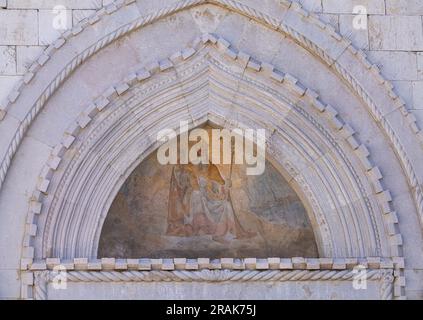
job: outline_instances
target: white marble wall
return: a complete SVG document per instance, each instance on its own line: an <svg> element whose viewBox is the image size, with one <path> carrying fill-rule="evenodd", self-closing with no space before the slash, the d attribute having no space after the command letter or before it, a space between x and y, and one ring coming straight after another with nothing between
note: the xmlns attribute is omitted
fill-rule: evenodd
<svg viewBox="0 0 423 320"><path fill-rule="evenodd" d="M249 300L253 299L264 300L278 299L301 300L333 300L354 299L363 300L380 298L378 282L369 281L366 290L354 290L350 281L333 281L329 283L324 281L303 281L300 286L295 282L276 282L232 283L228 282L218 283L192 283L188 282L176 283L156 282L150 283L146 282L136 283L93 283L89 286L83 283L69 283L66 290L55 290L51 284L48 287L48 298L56 300L89 299L124 299L153 300L158 299L181 300L185 299L190 300L204 299L225 300Z"/></svg>
<svg viewBox="0 0 423 320"><path fill-rule="evenodd" d="M423 125L423 8L423 1L419 0L301 0L302 4L306 9L320 14L323 20L332 24L341 34L351 37L354 43L368 52L372 61L381 65L383 74L394 83L396 89L406 102L409 109L413 110L417 117L419 124ZM67 8L68 20L67 26L71 27L83 18L102 6L109 4L112 0L0 0L0 102L3 100L23 73L28 63L38 55L44 47L53 41L60 34L52 26L51 20L56 16L52 10L58 5L62 5ZM364 30L355 30L352 26L352 22L355 16L353 10L356 5L366 6L368 16L368 28Z"/></svg>
<svg viewBox="0 0 423 320"><path fill-rule="evenodd" d="M302 5L308 10L318 13L322 19L330 23L342 34L350 38L357 45L367 52L371 61L380 65L383 75L393 83L397 92L402 96L408 107L416 115L419 126L423 128L423 0L301 0ZM112 0L0 0L0 105L22 76L29 65L42 51L50 43L60 34L53 28L52 21L55 17L54 9L58 4L67 8L67 27L71 27L84 17L101 8L103 4L108 4ZM7 252L4 244L0 244L0 283L4 284L0 289L0 298L17 298L20 294L17 289L1 291L19 280L19 273L14 265L3 264L2 259ZM352 13L356 5L365 5L368 14L367 19L368 27L364 30L357 30L352 27L352 22L356 16ZM408 283L408 298L423 298L422 281ZM9 123L16 120L10 117L0 130L0 138L10 136L11 132L6 132ZM415 279L423 279L423 270L407 271ZM3 230L11 226L0 226ZM6 211L11 208L1 208ZM22 220L15 223L21 224Z"/></svg>

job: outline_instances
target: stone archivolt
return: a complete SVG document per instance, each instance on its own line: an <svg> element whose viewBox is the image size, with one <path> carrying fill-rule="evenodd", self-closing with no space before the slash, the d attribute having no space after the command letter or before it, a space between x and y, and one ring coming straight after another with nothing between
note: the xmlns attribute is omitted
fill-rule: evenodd
<svg viewBox="0 0 423 320"><path fill-rule="evenodd" d="M402 242L390 192L382 185L381 169L373 163L369 150L359 139L352 126L341 118L342 111L322 102L317 93L307 88L287 72L240 51L223 38L205 34L189 47L156 63L146 65L143 70L133 70L125 79L98 97L75 118L51 153L31 198L22 251L22 267L25 271L37 260L52 257L70 258L83 257L94 258L104 216L117 191L134 167L156 148L155 135L163 127L176 128L180 120L189 117L193 128L208 121L225 128L242 127L266 128L268 132L269 157L293 185L307 207L322 257L361 257L370 256L393 257L401 262ZM202 1L180 1L146 15L141 15L133 1L118 1L102 9L67 32L46 50L32 66L22 82L13 91L1 111L7 126L12 117L19 119L1 154L0 186L7 184L6 175L14 164L13 158L43 109L78 71L78 66L89 65L91 60L132 32L200 5L211 5L243 15L276 32L282 33L323 61L356 95L394 152L410 191L419 220L423 223L423 197L420 182L422 133L389 82L382 78L377 67L370 64L363 54L329 27L297 5L286 1L282 19L236 1L224 0ZM396 297L403 296L404 279L402 273L403 265L398 263L396 275ZM23 277L23 284L31 284L29 278ZM402 119L409 125L402 127ZM352 110L346 115L351 119Z"/></svg>
<svg viewBox="0 0 423 320"><path fill-rule="evenodd" d="M37 100L18 129L3 161L0 173L0 186L4 181L13 156L35 116L40 112L45 103L69 75L80 65L94 54L117 39L130 32L161 19L167 16L192 7L210 3L233 10L256 20L271 28L284 33L290 36L301 45L319 56L322 60L335 69L368 106L370 114L378 121L394 145L399 157L403 163L411 186L413 191L421 222L423 225L423 192L418 182L418 178L404 148L391 125L385 118L386 112L378 108L373 99L360 84L356 79L364 75L350 73L344 64L349 67L353 59L364 65L367 74L373 76L383 90L387 89L387 94L394 106L393 110L400 109L411 129L418 137L421 143L423 139L423 133L417 126L415 117L407 110L403 101L393 90L393 85L381 77L379 68L366 60L365 54L359 51L347 40L342 38L331 26L323 24L316 16L307 12L296 3L287 1L290 10L284 20L280 21L269 15L236 1L228 0L186 0L139 18L130 23L124 25L81 52L66 66ZM77 35L90 25L96 24L103 16L112 14L120 8L125 7L135 1L129 1L119 0L100 10L90 18L85 19L70 31L65 33L42 54L32 66L28 73L12 92L3 108L6 109L10 103L14 103L19 96L24 86L32 80L36 71L46 63L54 52L59 49L71 38ZM320 38L307 37L308 33L312 36L315 26L324 30ZM311 23L308 29L304 29L302 18L308 19ZM300 29L307 34L305 36L295 28ZM377 101L381 99L382 94L377 97ZM386 96L381 100L385 102Z"/></svg>
<svg viewBox="0 0 423 320"><path fill-rule="evenodd" d="M61 144L55 147L41 175L35 197L41 192L46 194L42 203L34 206L43 208L38 217L36 244L42 250L35 252L35 257L59 256L68 258L82 256L95 257L102 224L114 195L135 167L158 146L154 138L159 130L166 128L177 128L180 120L191 119L193 128L208 120L223 127L263 128L267 130L269 155L297 187L305 202L314 205L310 212L322 256L398 256L400 251L397 233L381 241L381 229L396 229L389 218L390 200L389 191L383 190L379 181L378 168L370 166L368 150L354 137L352 128L343 122L333 107L323 104L311 90L305 88L293 77L267 65L260 74L252 68L251 61L233 60L228 52L229 44L223 39L207 34L202 37L204 43L216 43L211 46L196 45L202 48L178 52L171 57L127 77L125 81L109 89L76 118L64 134ZM331 135L306 109L322 116L334 130ZM345 232L333 235L325 226L334 224L338 217L337 228ZM356 228L364 233L354 239L355 232L347 227L362 223L368 225ZM387 227L377 221L374 211L380 211L386 218ZM63 151L73 148L79 151L69 158ZM348 147L355 156L350 160L344 151ZM346 175L353 184L345 184L341 175ZM239 93L238 101L234 104L229 98ZM391 246L382 248L381 244L391 240ZM69 226L61 221L79 221ZM238 118L234 120L232 108L236 110ZM54 175L60 161L59 176ZM315 188L317 176L320 180L319 188ZM332 181L330 172L338 172ZM308 133L293 128L307 128ZM363 218L356 218L362 209ZM314 161L321 161L320 166L315 166ZM372 181L364 187L362 181ZM76 206L67 204L70 198ZM351 239L342 245L342 239ZM50 163L55 158L53 169ZM111 165L113 170L104 170ZM334 190L339 190L328 198ZM80 170L83 162L85 169Z"/></svg>
<svg viewBox="0 0 423 320"><path fill-rule="evenodd" d="M41 238L34 237L34 243L43 250L36 252L35 259L51 256L65 257L86 256L95 257L102 224L110 204L103 204L115 194L132 170L155 148L154 137L158 130L168 127L177 127L178 121L190 114L193 127L209 120L224 127L239 127L263 125L268 131L268 141L271 157L289 175L289 180L297 183L305 201L314 205L310 212L319 241L321 256L356 256L399 255L398 235L391 236L392 246L382 255L379 230L386 227L376 225L374 210L389 208L387 193L381 187L377 167L369 167L368 151L353 135L353 129L338 116L334 107L323 104L312 91L306 88L293 77L267 64L252 60L240 61L234 59L228 41L206 33L199 44L198 40L189 47L159 62L130 75L122 82L109 89L86 109L65 132L61 143L54 150L42 174L35 196L42 192L46 194L43 201L35 207L44 207L37 220L46 222L36 227ZM327 158L328 162L344 161L356 180L355 184L344 187L342 192L357 190L358 194L345 195L346 199L366 199L360 203L365 218L355 220L369 221L369 225L358 229L368 229L367 237L371 237L374 244L372 251L364 247L364 243L346 243L344 248L340 248L342 241L333 237L324 226L334 224L321 212L329 212L323 205L327 200L324 196L330 189L311 190L309 180L316 175L324 177L329 174L316 174L311 161L317 157ZM285 149L278 136L283 136L281 119L292 127L314 129L317 135L330 142L325 153L321 153L318 146L304 151ZM232 104L242 116L235 120L231 119L230 109L218 107L231 102L224 96L233 95L234 91L229 90L233 83L238 87L245 86L241 96L247 100ZM84 156L97 148L100 143L103 155L93 154L96 159L103 159L104 163L88 161ZM316 120L305 109L319 115L338 136L334 137ZM261 108L267 111L276 122L257 121L257 111ZM343 205L335 204L331 207L335 217L343 217L348 203ZM110 177L103 177L104 167L119 157L124 158L116 163ZM79 152L71 159L66 159L65 150L73 147L78 141L85 142L77 146ZM339 143L355 152L355 168L342 149ZM69 227L59 222L76 219L82 222L76 224L77 228L69 233ZM92 162L91 169L78 176L82 162ZM74 199L80 208L66 209L66 199ZM372 181L365 190L355 170L362 171L364 181ZM306 138L308 145L313 143L311 136L299 135L303 138L294 138L297 144ZM143 112L147 103L152 117L151 124ZM121 134L112 134L111 126L115 126L120 123ZM130 134L127 127L136 127L136 122L145 124ZM64 166L59 178L52 175L60 166ZM294 159L279 158L285 154L296 154ZM262 103L254 97L266 96L267 103ZM177 81L182 83L184 90L174 89ZM372 208L373 199L379 200L379 207ZM339 153L338 160L331 160L333 152ZM321 186L334 184L323 179ZM132 145L120 145L123 141L131 141ZM308 177L303 173L309 169L313 172ZM83 134L88 127L92 127L91 133ZM77 188L72 187L71 178L77 183ZM52 168L50 164L53 158L57 160ZM360 206L354 205L354 216ZM136 136L144 138L138 141L133 141ZM86 220L86 212L90 212L90 219ZM389 226L392 222L388 219L384 222ZM100 116L110 108L108 115ZM72 243L70 239L77 239L78 243ZM179 113L182 118L172 118ZM345 220L338 225L348 225ZM352 251L360 246L362 251ZM215 106L212 113L209 105ZM342 238L349 238L344 234L340 234ZM189 106L183 99L189 99ZM112 151L110 158L105 155ZM265 80L272 82L266 86ZM389 229L396 230L393 224ZM346 233L355 232L344 229ZM83 189L84 185L92 190ZM134 117L134 113L143 117ZM92 180L97 175L98 181ZM332 198L339 200L339 195ZM96 238L88 238L94 234ZM89 187L95 185L95 190Z"/></svg>

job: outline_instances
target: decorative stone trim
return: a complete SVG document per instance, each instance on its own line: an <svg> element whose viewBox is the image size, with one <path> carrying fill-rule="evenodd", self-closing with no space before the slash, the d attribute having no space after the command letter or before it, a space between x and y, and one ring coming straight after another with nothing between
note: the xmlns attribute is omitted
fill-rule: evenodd
<svg viewBox="0 0 423 320"><path fill-rule="evenodd" d="M398 286L393 284L402 281L397 277L393 269L399 267L393 260L388 258L338 259L297 258L287 259L276 258L260 259L252 258L240 259L224 258L211 260L207 258L189 259L105 259L98 260L76 259L71 262L54 258L38 262L28 267L30 271L25 273L26 280L23 284L28 299L44 300L48 298L47 284L53 281L57 274L53 273L54 268L60 266L62 270L66 270L66 282L85 282L89 283L108 282L161 282L165 281L184 282L280 282L293 281L297 282L308 281L351 281L357 278L357 272L353 269L358 266L366 269L366 276L368 281L381 281L380 296L382 300L398 299ZM292 267L301 260L306 264L299 268ZM303 266L315 265L312 269ZM197 266L193 270L192 266Z"/></svg>
<svg viewBox="0 0 423 320"><path fill-rule="evenodd" d="M371 268L393 268L394 262L390 259L371 258L365 259L307 259L299 258L287 259L271 258L269 259L223 259L219 260L199 259L176 259L172 261L168 259L141 260L131 259L125 260L105 259L93 261L86 259L75 259L74 261L65 263L67 270L85 270L89 271L98 270L198 270L205 269L262 270L271 269L290 270L294 269L305 270L317 270L321 269L338 270L348 269L359 263ZM75 140L78 132L87 126L91 120L109 104L112 97L118 95L119 87L122 94L138 81L143 81L151 77L155 72L160 73L162 69L152 69L148 70L142 69L134 75L129 75L123 82L108 90L91 104L78 118L77 122L69 126L65 133L61 144L55 147L47 163L40 176L39 190L34 193L27 219L28 223L26 230L22 260L22 270L38 271L51 269L56 265L60 264L60 259L48 259L44 262L33 263L34 249L30 244L32 239L37 233L36 216L40 214L42 209L42 193L48 193L49 182L57 169L66 150L70 148ZM304 95L311 101L313 106L333 123L333 127L338 130L348 142L354 135L354 130L340 119L334 108L321 102L315 92L303 86L298 80L272 66L259 62L254 62L265 67L256 72L267 73L270 78L276 81L292 87L300 95ZM395 213L390 211L389 203L392 199L387 191L383 192L380 182L382 176L379 169L375 166L367 166L369 178L373 181L376 192L382 194L381 200L385 203L388 228L390 232L393 246L402 246L401 236L397 231L397 221ZM396 258L395 266L401 265L397 270L396 290L398 298L404 294L403 262L402 258ZM364 162L368 162L369 153L366 147L356 142L350 146ZM201 39L205 45L219 43L214 35L204 34ZM189 57L193 56L202 46L198 46L194 48L190 47L181 52L190 52ZM246 53L239 52L235 58L240 57L249 57ZM221 43L225 39L219 38Z"/></svg>
<svg viewBox="0 0 423 320"><path fill-rule="evenodd" d="M370 181L373 182L376 193L381 194L380 198L385 214L391 213L390 204L392 201L389 191L384 191L380 181L383 178L378 168L373 166L369 158L370 152L364 144L359 144L358 140L354 137L355 131L339 117L337 112L331 105L326 105L320 101L317 93L309 88L305 88L297 79L290 75L278 70L272 65L252 59L251 56L245 53L240 52L234 55L230 54L228 57L236 60L238 56L246 57L247 62L246 67L257 72L262 72L269 74L271 78L279 82L290 85L299 96L305 96L310 100L311 104L327 118L335 129L343 131L344 136L361 161L363 165L370 175ZM231 44L226 40L213 35L212 38L216 38L218 43L217 48L221 51L227 54L229 48ZM402 238L400 235L392 238L392 242L393 246L402 246ZM206 35L202 39L208 39L211 37ZM398 230L397 226L388 227Z"/></svg>
<svg viewBox="0 0 423 320"><path fill-rule="evenodd" d="M242 271L220 270L203 270L199 271L123 271L71 271L67 273L67 282L89 283L108 282L167 282L171 281L176 282L270 282L284 282L291 281L295 282L314 281L353 281L357 275L354 271L349 270L335 271L326 270L322 271L295 270L289 271L272 270L262 271L246 270ZM373 270L371 269L367 271L367 281L381 281L380 296L381 300L393 300L392 281L393 281L392 270ZM54 275L48 271L42 272L35 272L35 282L33 288L33 296L35 300L48 300L48 294L47 285L54 279Z"/></svg>
<svg viewBox="0 0 423 320"><path fill-rule="evenodd" d="M251 61L265 67L255 72L261 72L274 80L290 87L300 96L305 96L317 110L321 114L325 116L345 140L349 142L352 149L363 164L370 181L372 181L375 192L379 195L378 199L385 212L385 221L391 237L391 245L398 256L401 252L402 238L398 231L398 221L390 206L392 199L389 192L384 190L380 182L382 176L379 169L371 164L369 158L370 154L367 148L354 137L355 131L339 117L337 111L331 106L324 104L313 90L306 88L296 79L292 76L276 69L274 66L254 60L247 53L237 52L235 59L239 56L248 57L247 62ZM143 81L172 67L170 60L166 58L161 64L167 64L166 68L150 67L148 72L145 68L127 77L124 81L109 89L101 96L88 106L87 110L83 111L74 123L70 125L63 135L61 144L55 147L39 178L38 190L34 193L31 208L28 214L28 226L36 225L37 217L41 212L42 203L37 200L42 194L47 194L53 174L57 170L65 151L71 147L80 131L88 125L96 115L105 109L113 97L123 94L133 85L139 81ZM225 53L230 45L226 40L215 35L205 34L201 37L202 45L197 38L191 46L181 52L189 51L192 56L206 45L215 45L217 49ZM24 246L23 265L33 258L34 249L29 244L36 235L36 228L27 228ZM218 44L224 43L224 46Z"/></svg>
<svg viewBox="0 0 423 320"><path fill-rule="evenodd" d="M37 193L33 196L36 197L39 193L48 194L48 190L52 176L57 168L56 164L60 163L65 150L70 148L76 139L77 134L90 123L92 119L108 105L113 97L117 97L118 93L116 88L121 88L126 92L131 84L125 80L119 84L110 88L101 96L88 106L87 110L81 113L76 122L70 125L63 136L61 144L55 147L49 160L40 175ZM348 142L354 136L354 132L338 115L336 110L331 106L323 104L319 99L317 94L312 90L304 87L299 81L290 75L275 69L275 67L261 62L256 61L256 63L267 67L260 71L274 80L276 74L280 76L277 81L292 88L300 96L304 95L318 111L326 117ZM384 192L380 182L381 177L374 166L373 170L368 171L369 180L374 182L374 187L377 193L381 194L379 201L387 214L391 214L390 203L392 200L388 192ZM198 39L195 40L192 45L198 45L194 48L190 47L193 54L209 43L213 46L216 42L217 49L226 52L227 47L230 45L226 40L212 35L206 34L201 37L203 45L199 44ZM397 220L393 219L385 219L388 225L388 229L392 231L392 247L399 247L393 251L399 254L402 243L401 237L397 232ZM372 168L369 158L369 151L363 144L358 147L351 146L367 170ZM162 69L152 67L149 71L142 69L134 75L130 75L125 79L136 78L142 81L152 76L153 74L162 72ZM248 61L253 60L250 56L244 53L240 52L236 56L249 57ZM25 238L30 239L35 235L27 234ZM217 43L224 43L228 45L222 47ZM35 219L36 214L28 213ZM27 256L23 258L31 258L31 256ZM357 139L354 140L358 146ZM375 180L375 173L377 178L380 178Z"/></svg>
<svg viewBox="0 0 423 320"><path fill-rule="evenodd" d="M356 266L361 266L367 269L392 269L396 268L400 269L404 267L402 259L392 258L371 257L363 258L304 258L300 257L286 258L272 257L274 258L222 258L218 259L202 258L193 259L183 258L175 258L151 259L147 258L135 259L126 259L104 258L100 259L78 258L71 259L49 258L41 260L37 260L29 264L26 269L28 271L40 271L53 270L57 267L64 266L67 271L88 271L92 270L105 271L154 271L183 270L187 271L192 270L353 270Z"/></svg>
<svg viewBox="0 0 423 320"><path fill-rule="evenodd" d="M93 54L119 37L144 25L181 10L197 5L209 3L221 6L248 16L274 29L286 33L306 48L316 53L329 65L333 65L336 69L368 105L372 113L381 123L395 147L403 163L410 182L414 190L414 196L420 216L421 221L423 221L423 194L412 165L400 141L364 90L341 66L336 60L336 56L331 52L327 52L311 41L306 36L302 35L291 26L292 21L279 21L257 10L236 1L228 0L199 0L197 1L184 1L177 3L173 6L144 17L117 30L114 34L78 56L62 73L38 101L28 116L21 125L3 161L0 176L0 187L4 180L12 159L26 131L47 100L70 73L80 64ZM289 6L289 12L294 12L317 26L334 39L340 46L356 55L359 59L376 77L379 83L383 85L404 115L408 117L409 113L405 108L404 104L392 90L393 86L382 78L377 67L371 65L366 59L365 54L353 47L350 42L336 33L332 27L321 22L317 15L309 13L296 3L285 1L285 5ZM23 78L30 82L36 71L46 63L48 63L48 58L70 38L78 34L92 23L96 23L104 14L110 14L122 7L134 1L128 1L119 0L96 12L93 17L84 20L73 29L64 33L60 39L50 46L45 51L29 70L29 74ZM12 103L17 99L25 81L22 81L11 95L8 104ZM408 119L413 131L417 134L419 138L423 137L412 116ZM257 70L258 65L251 61L249 65ZM235 57L235 53L227 48L229 56ZM42 189L46 189L47 181L43 181ZM342 124L333 122L336 127ZM369 167L370 163L363 163Z"/></svg>

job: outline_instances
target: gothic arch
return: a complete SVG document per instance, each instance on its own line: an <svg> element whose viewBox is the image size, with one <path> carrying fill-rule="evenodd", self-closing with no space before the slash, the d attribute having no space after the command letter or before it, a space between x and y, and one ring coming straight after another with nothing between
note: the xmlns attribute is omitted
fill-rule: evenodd
<svg viewBox="0 0 423 320"><path fill-rule="evenodd" d="M35 258L60 257L64 258L87 257L95 258L102 224L117 191L133 170L148 154L158 146L154 139L158 131L167 127L176 129L180 121L192 119L193 125L209 121L230 129L234 126L242 128L265 128L268 132L268 148L272 159L286 174L291 173L288 180L303 184L296 188L302 191L303 198L316 205L310 213L319 241L321 257L395 256L399 254L396 236L384 238L385 230L391 228L389 219L384 226L376 215L382 216L389 207L386 197L387 191L383 192L378 178L367 174L367 170L378 171L378 167L370 168L364 145L354 150L345 139L351 138L349 127L338 118L334 109L321 103L306 89L287 80L281 86L273 79L282 73L274 69L268 75L271 79L270 85L262 83L255 70L245 69L246 65L241 63L228 65L224 54L218 54L213 45L200 48L198 54L189 51L191 57L174 56L175 65L166 59L167 66L148 71L144 69L138 73L141 83L134 75L131 81L122 83L90 104L89 112L83 111L64 133L61 143L55 147L52 157L61 165L54 169L47 163L42 172L38 192L45 193L38 221L38 237L35 241ZM333 138L306 110L313 110L321 117L320 113L330 121L326 127L335 128ZM204 43L215 42L217 47L226 40L209 35L203 35ZM242 94L234 104L229 98L235 94L236 87ZM79 152L68 157L63 150L75 148ZM347 155L342 150L348 147L355 156L346 160ZM305 128L317 131L312 135L294 128ZM102 112L106 104L113 105L109 113ZM307 185L310 190L309 196L304 195ZM365 180L371 180L371 185L362 185ZM146 82L154 71L159 73ZM319 177L319 182L312 183L313 177ZM235 119L231 107L237 111ZM256 97L262 97L266 102L261 101ZM183 91L177 85L182 83ZM341 219L336 223L333 217ZM270 121L271 116L278 121Z"/></svg>
<svg viewBox="0 0 423 320"><path fill-rule="evenodd" d="M262 8L231 0L177 1L146 13L138 11L147 1L116 1L82 22L51 45L32 66L22 82L9 96L0 129L7 129L0 151L3 157L0 179L0 201L6 209L19 211L23 227L16 227L24 238L21 253L23 269L31 268L35 261L47 258L95 258L99 232L106 210L121 184L146 153L157 147L152 137L162 125L175 126L174 111L166 109L177 101L183 105L181 116L190 116L195 126L207 120L226 127L237 125L266 127L269 133L270 156L290 178L307 204L318 236L321 256L332 258L382 257L395 259L397 267L401 269L402 245L421 239L421 230L415 222L422 222L423 200L421 185L421 131L399 97L393 92L392 87L350 42L296 4L288 2L284 5L270 2ZM221 15L216 27L203 21L194 21L188 10L211 11ZM155 110L166 110L147 121L134 122L138 111L146 105ZM118 152L120 139L129 137L133 144ZM396 281L398 297L402 295L403 280L401 272ZM30 196L29 209L12 205L17 196L27 205ZM179 27L178 36L169 33L175 24ZM318 79L323 74L334 89ZM84 210L89 207L94 214L88 218ZM235 31L227 30L227 25L236 25ZM102 156L100 146L110 151ZM203 87L195 86L198 80L203 80ZM241 30L250 30L252 35L242 34ZM398 226L398 220L405 222L406 227ZM98 186L103 196L93 191ZM257 37L264 37L266 41L256 41ZM117 166L109 166L113 158ZM203 34L203 27L212 33ZM237 113L227 112L232 107ZM133 131L124 130L124 124Z"/></svg>

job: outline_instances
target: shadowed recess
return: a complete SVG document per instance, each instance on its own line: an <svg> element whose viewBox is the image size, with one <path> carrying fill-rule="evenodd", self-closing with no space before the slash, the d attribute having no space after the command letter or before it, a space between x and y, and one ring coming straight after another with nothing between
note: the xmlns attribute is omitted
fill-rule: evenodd
<svg viewBox="0 0 423 320"><path fill-rule="evenodd" d="M157 159L157 152L154 152L133 171L118 193L109 211L102 230L98 253L98 257L135 258L145 257L156 258L189 258L208 257L212 258L281 257L292 257L296 256L317 257L318 253L313 231L305 209L298 196L289 184L270 162L266 160L266 169L262 175L250 176L246 174L246 165L167 165L160 165Z"/></svg>

